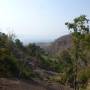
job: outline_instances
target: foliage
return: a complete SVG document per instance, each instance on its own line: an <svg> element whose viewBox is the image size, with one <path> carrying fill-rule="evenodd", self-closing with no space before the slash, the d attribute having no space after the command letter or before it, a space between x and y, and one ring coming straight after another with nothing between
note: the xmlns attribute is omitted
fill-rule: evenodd
<svg viewBox="0 0 90 90"><path fill-rule="evenodd" d="M45 53L43 49L42 49L34 43L30 43L32 44L27 44L29 45L25 48L27 48L27 53L28 51L29 55L39 58L40 58L41 55Z"/></svg>
<svg viewBox="0 0 90 90"><path fill-rule="evenodd" d="M89 35L90 37L89 32L89 24L88 26L89 19L87 19L85 15L82 15L78 17L73 20L73 22L69 23L70 22L65 23L70 31L72 32L73 47L72 51L73 49L72 55L73 59L72 57L73 61L73 69L74 77L73 75L74 79L72 83L74 83L74 89L77 90L78 90L78 85L79 83L77 78L78 70L80 70L80 66L82 63L83 61L83 65L85 63L86 65L85 61L86 63L85 57L83 57L83 54L85 56L86 52L85 54L86 48L87 47L89 47L90 43L89 42L90 38ZM87 76L83 75L83 79L86 79L86 77Z"/></svg>
<svg viewBox="0 0 90 90"><path fill-rule="evenodd" d="M17 59L13 53L13 51L12 47L15 49L16 48L14 44L14 40L13 42L11 38L13 37L11 36L7 37L9 36L3 33L0 33L0 77L11 77L22 78L21 76L23 75L23 78L27 77L30 78L31 74L32 74L32 70L28 67L26 66L23 61L18 60L18 57ZM16 43L19 48L21 47L22 49L23 45L18 41L20 40L16 40ZM23 63L24 64L24 68L23 65Z"/></svg>

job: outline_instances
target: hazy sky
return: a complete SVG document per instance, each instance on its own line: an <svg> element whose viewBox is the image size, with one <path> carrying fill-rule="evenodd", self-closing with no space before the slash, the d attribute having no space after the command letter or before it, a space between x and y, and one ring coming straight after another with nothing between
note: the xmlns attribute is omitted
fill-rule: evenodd
<svg viewBox="0 0 90 90"><path fill-rule="evenodd" d="M68 31L65 26L64 23L69 20L70 20L75 17L80 15L85 14L90 18L90 0L0 0L0 31L7 32L5 33L11 32L15 33L21 40L28 41L49 41L58 38L58 37L68 33Z"/></svg>

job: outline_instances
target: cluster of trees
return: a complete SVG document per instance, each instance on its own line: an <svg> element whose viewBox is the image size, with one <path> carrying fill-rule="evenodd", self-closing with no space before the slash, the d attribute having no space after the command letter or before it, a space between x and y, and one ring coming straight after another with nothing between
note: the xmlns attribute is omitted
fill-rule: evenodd
<svg viewBox="0 0 90 90"><path fill-rule="evenodd" d="M48 54L42 49L38 46L35 45L37 44L31 43L26 46L24 46L22 42L18 39L15 39L14 35L13 34L9 35L7 35L4 33L0 32L0 77L9 77L16 78L20 79L20 78L24 79L25 78L30 79L34 77L37 77L33 71L33 67L37 67L35 66L43 68L44 65L45 68L44 69L51 67L49 66L51 63L51 61L47 61L49 60L48 58ZM47 60L43 57L43 56L47 57ZM46 64L44 61L46 60Z"/></svg>
<svg viewBox="0 0 90 90"><path fill-rule="evenodd" d="M23 48L21 49L25 48L24 47L22 43L17 39L15 40L13 39L13 35L11 35L9 36L4 33L0 32L0 77L10 77L19 78L17 79L22 78L27 78L28 77L29 79L32 74L32 70L25 64L23 60L21 60L23 61L19 60L17 53L21 52L23 52L17 49ZM20 52L16 52L17 50Z"/></svg>

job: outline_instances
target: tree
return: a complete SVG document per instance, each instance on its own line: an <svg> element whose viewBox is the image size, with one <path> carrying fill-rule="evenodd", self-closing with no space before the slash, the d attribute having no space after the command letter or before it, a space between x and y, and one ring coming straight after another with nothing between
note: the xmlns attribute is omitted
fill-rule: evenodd
<svg viewBox="0 0 90 90"><path fill-rule="evenodd" d="M23 48L23 43L18 39L17 40L16 38L15 43L18 48Z"/></svg>
<svg viewBox="0 0 90 90"><path fill-rule="evenodd" d="M40 58L41 55L44 54L44 50L41 48L39 47L41 46L38 46L34 43L30 43L27 47L28 53L32 56L36 56L34 57Z"/></svg>
<svg viewBox="0 0 90 90"><path fill-rule="evenodd" d="M73 81L74 85L74 90L78 90L78 83L77 76L78 70L78 66L81 55L80 53L81 53L82 50L83 52L82 48L83 46L82 41L85 41L85 37L89 35L89 24L88 26L89 19L87 19L85 15L82 15L78 17L73 20L73 22L69 22L71 23L67 22L64 24L67 25L68 29L71 31L73 44L73 52L74 50L73 55L73 64L74 78L74 83ZM84 45L86 45L85 42Z"/></svg>

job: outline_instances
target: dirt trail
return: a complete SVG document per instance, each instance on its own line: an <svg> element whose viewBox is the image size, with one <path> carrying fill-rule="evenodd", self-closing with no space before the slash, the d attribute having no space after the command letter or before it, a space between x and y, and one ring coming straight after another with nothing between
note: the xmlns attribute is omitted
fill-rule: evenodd
<svg viewBox="0 0 90 90"><path fill-rule="evenodd" d="M54 85L56 84L52 84L48 85L50 84L46 85L42 85L34 83L29 83L18 80L13 80L2 78L0 78L0 90L72 90L72 89L65 87L61 85L56 85L58 84Z"/></svg>

